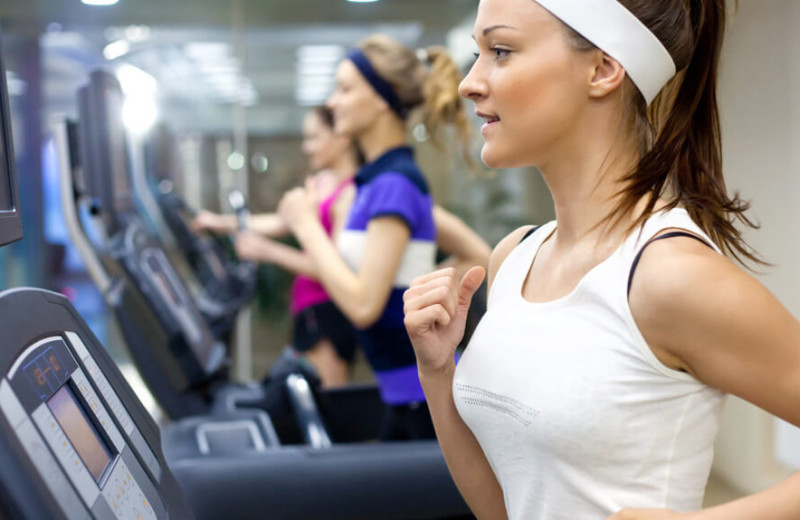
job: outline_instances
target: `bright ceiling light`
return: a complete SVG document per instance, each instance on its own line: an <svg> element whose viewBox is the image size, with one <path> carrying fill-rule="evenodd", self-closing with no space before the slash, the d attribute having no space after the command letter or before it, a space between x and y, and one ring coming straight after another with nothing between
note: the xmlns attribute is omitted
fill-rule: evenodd
<svg viewBox="0 0 800 520"><path fill-rule="evenodd" d="M183 48L184 53L191 58L200 61L217 61L231 57L233 54L233 49L231 45L227 43L217 42L192 42L185 45Z"/></svg>
<svg viewBox="0 0 800 520"><path fill-rule="evenodd" d="M356 3L369 3L376 2L379 0L348 0L349 2Z"/></svg>
<svg viewBox="0 0 800 520"><path fill-rule="evenodd" d="M148 26L144 25L130 25L124 29L125 38L132 42L140 42L148 40L150 38L151 30Z"/></svg>
<svg viewBox="0 0 800 520"><path fill-rule="evenodd" d="M113 60L126 54L130 51L130 43L126 40L117 40L117 41L110 43L105 47L103 51L104 57L108 60Z"/></svg>
<svg viewBox="0 0 800 520"><path fill-rule="evenodd" d="M158 119L158 108L154 99L148 96L129 96L124 100L122 111L122 117L124 125L132 132L138 134L144 134L151 129Z"/></svg>
<svg viewBox="0 0 800 520"><path fill-rule="evenodd" d="M239 151L233 151L227 159L227 164L230 169L234 171L237 171L241 169L245 166L245 157Z"/></svg>
<svg viewBox="0 0 800 520"><path fill-rule="evenodd" d="M116 73L121 85L123 92L127 95L147 95L154 96L158 88L158 82L154 77L137 67L128 64L124 64L117 68Z"/></svg>
<svg viewBox="0 0 800 520"><path fill-rule="evenodd" d="M312 61L317 62L321 61L325 62L330 61L338 61L345 55L345 48L339 45L302 45L297 50L297 57L299 61Z"/></svg>
<svg viewBox="0 0 800 520"><path fill-rule="evenodd" d="M119 0L81 0L83 4L93 6L104 6L113 5L119 2L117 1Z"/></svg>
<svg viewBox="0 0 800 520"><path fill-rule="evenodd" d="M318 62L320 63L302 61L298 63L297 70L298 74L304 76L328 75L333 77L337 66L336 62Z"/></svg>
<svg viewBox="0 0 800 520"><path fill-rule="evenodd" d="M267 156L259 152L255 152L251 157L251 164L254 170L259 173L265 173L268 169L269 165L269 161Z"/></svg>

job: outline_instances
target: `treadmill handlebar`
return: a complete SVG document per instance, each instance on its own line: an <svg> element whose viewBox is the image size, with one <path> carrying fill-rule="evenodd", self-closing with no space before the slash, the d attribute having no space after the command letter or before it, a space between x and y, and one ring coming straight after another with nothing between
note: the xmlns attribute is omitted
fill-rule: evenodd
<svg viewBox="0 0 800 520"><path fill-rule="evenodd" d="M228 195L228 201L236 214L238 219L238 227L241 232L247 229L247 222L249 215L249 210L247 209L245 197L241 191L237 190L231 190Z"/></svg>

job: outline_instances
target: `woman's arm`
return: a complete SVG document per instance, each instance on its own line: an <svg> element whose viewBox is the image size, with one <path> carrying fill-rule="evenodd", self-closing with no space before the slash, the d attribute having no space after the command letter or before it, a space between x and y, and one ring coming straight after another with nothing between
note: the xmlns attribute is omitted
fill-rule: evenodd
<svg viewBox="0 0 800 520"><path fill-rule="evenodd" d="M237 255L241 258L266 263L272 263L296 274L300 274L318 280L318 274L315 264L308 255L297 249L252 232L247 231L237 234L235 243ZM331 208L334 242L335 237L345 224L354 195L355 189L351 186L343 190ZM280 216L274 215L280 219L280 224L286 227Z"/></svg>
<svg viewBox="0 0 800 520"><path fill-rule="evenodd" d="M657 357L667 366L690 373L701 381L740 397L793 424L800 426L800 324L767 289L727 259L689 238L673 238L652 243L643 254L632 283L630 304L636 323ZM687 516L701 520L753 520L767 518L774 520L794 520L800 518L800 473L761 493ZM641 511L639 516L622 516L618 518L660 518Z"/></svg>
<svg viewBox="0 0 800 520"><path fill-rule="evenodd" d="M410 231L404 221L396 217L380 217L372 219L367 226L365 250L357 273L348 266L318 220L314 195L306 188L296 188L285 195L280 204L279 212L291 228L303 249L316 267L319 279L332 299L352 323L358 328L369 328L381 315L386 305L405 250L410 238Z"/></svg>
<svg viewBox="0 0 800 520"><path fill-rule="evenodd" d="M280 237L287 236L290 232L289 228L277 213L264 213L262 214L253 214L248 217L247 222L247 229L269 237Z"/></svg>
<svg viewBox="0 0 800 520"><path fill-rule="evenodd" d="M197 214L190 227L195 231L207 230L221 234L231 234L236 233L239 228L239 224L238 217L233 214L219 214L203 210ZM275 213L251 214L247 220L247 229L266 236L277 237L284 236L289 233L289 229L279 216Z"/></svg>
<svg viewBox="0 0 800 520"><path fill-rule="evenodd" d="M331 208L332 221L333 225L332 236L335 244L337 236L345 227L356 192L355 185L351 184L340 192L333 204Z"/></svg>
<svg viewBox="0 0 800 520"><path fill-rule="evenodd" d="M452 387L455 368L454 352L464 333L467 313L474 293L483 281L485 270L481 267L472 267L459 282L455 269L449 268L415 279L404 295L405 324L416 353L420 378L448 468L459 490L478 519L502 519L507 517L503 494L495 475L478 442L457 411L452 394ZM489 261L489 283L490 286L499 267L528 228L520 228L498 244Z"/></svg>
<svg viewBox="0 0 800 520"><path fill-rule="evenodd" d="M275 264L291 272L316 279L317 273L314 263L302 252L293 247L275 241L250 231L237 233L235 240L236 255L242 260L252 260L258 262Z"/></svg>
<svg viewBox="0 0 800 520"><path fill-rule="evenodd" d="M433 215L437 233L437 248L451 256L437 267L454 267L459 275L463 275L471 266L479 265L486 268L488 265L491 249L486 242L460 219L440 206L435 205L433 209Z"/></svg>

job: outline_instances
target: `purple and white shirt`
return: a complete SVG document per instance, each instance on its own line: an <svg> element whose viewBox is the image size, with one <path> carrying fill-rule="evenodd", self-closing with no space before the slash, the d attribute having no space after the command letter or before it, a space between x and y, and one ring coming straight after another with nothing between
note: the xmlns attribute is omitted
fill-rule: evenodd
<svg viewBox="0 0 800 520"><path fill-rule="evenodd" d="M384 402L391 405L407 404L426 400L418 379L415 355L403 323L404 316L402 295L414 278L432 271L435 265L436 235L432 211L433 203L427 184L413 157L411 147L400 147L390 150L373 162L364 166L355 177L357 192L345 227L339 235L337 246L340 253L351 268L358 271L364 254L368 224L374 218L390 216L401 219L409 228L411 235L393 284L390 296L382 315L375 324L358 332L359 342L375 374Z"/></svg>

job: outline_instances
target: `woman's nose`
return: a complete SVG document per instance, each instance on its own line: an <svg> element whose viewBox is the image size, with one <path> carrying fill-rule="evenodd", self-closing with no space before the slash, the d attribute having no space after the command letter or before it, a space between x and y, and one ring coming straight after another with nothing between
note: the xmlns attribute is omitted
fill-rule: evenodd
<svg viewBox="0 0 800 520"><path fill-rule="evenodd" d="M478 68L478 62L475 63L459 85L458 91L461 96L468 99L475 100L486 95L486 87L485 82L481 77L480 71Z"/></svg>

